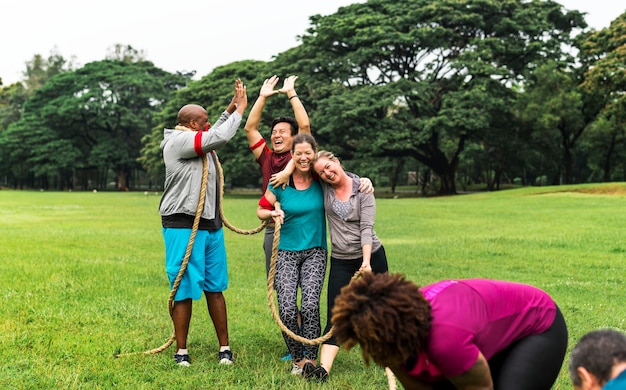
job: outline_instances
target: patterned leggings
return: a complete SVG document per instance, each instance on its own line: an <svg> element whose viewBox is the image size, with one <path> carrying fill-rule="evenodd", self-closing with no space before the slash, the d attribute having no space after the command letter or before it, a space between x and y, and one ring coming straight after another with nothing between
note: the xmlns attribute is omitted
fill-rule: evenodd
<svg viewBox="0 0 626 390"><path fill-rule="evenodd" d="M314 339L319 337L321 332L320 307L320 299L326 270L327 250L321 247L299 251L289 251L279 250L277 254L276 271L274 283L277 294L280 318L284 325L292 332L308 339ZM297 362L303 359L305 354L307 359L313 360L317 359L318 345L309 345L301 343L293 339L283 332L283 336L294 361ZM301 289L301 331L298 330L298 318L297 297L299 285Z"/></svg>

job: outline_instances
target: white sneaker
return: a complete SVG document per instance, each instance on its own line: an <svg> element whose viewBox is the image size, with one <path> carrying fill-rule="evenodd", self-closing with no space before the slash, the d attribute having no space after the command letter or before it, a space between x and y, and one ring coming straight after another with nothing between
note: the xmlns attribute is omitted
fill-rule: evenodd
<svg viewBox="0 0 626 390"><path fill-rule="evenodd" d="M301 375L303 370L302 369L300 366L295 363L293 363L293 366L291 372L292 375Z"/></svg>
<svg viewBox="0 0 626 390"><path fill-rule="evenodd" d="M190 366L190 358L188 354L180 355L182 354L175 354L174 357L174 359L178 365L183 366Z"/></svg>
<svg viewBox="0 0 626 390"><path fill-rule="evenodd" d="M228 365L233 364L233 356L231 351L230 350L226 350L218 353L219 360L219 364L224 364Z"/></svg>

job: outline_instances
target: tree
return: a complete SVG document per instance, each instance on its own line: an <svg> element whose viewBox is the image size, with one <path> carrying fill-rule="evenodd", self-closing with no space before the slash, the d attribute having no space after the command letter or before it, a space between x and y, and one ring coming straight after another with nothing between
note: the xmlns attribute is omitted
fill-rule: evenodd
<svg viewBox="0 0 626 390"><path fill-rule="evenodd" d="M298 66L307 72L312 89L316 90L318 102L343 93L347 96L335 99L339 103L348 102L361 88L384 98L371 102L365 115L353 116L353 111L315 112L312 122L329 133L342 122L345 142L341 146L349 149L351 143L356 143L370 122L386 123L385 131L372 131L368 144L372 145L370 153L383 157L411 156L432 169L441 181L440 194L456 194L456 172L460 156L468 142L475 138L489 138L489 133L510 131L496 118L509 115L512 99L516 96L508 91L512 85L523 83L525 73L550 58L566 61L571 60L561 49L570 42L570 34L575 27L586 27L581 14L576 11L563 12L561 6L553 1L443 0L411 0L400 2L389 0L371 0L366 3L342 7L333 15L311 17L312 26L302 38L302 47L295 53L288 53L279 61L298 56Z"/></svg>
<svg viewBox="0 0 626 390"><path fill-rule="evenodd" d="M130 45L124 45L119 43L108 48L107 53L105 59L110 60L115 60L125 62L136 62L147 61L146 56L143 50L138 50L134 48Z"/></svg>
<svg viewBox="0 0 626 390"><path fill-rule="evenodd" d="M557 170L551 172L555 183L561 180L565 184L574 184L573 171L574 153L577 142L589 123L583 115L583 99L575 74L559 68L555 63L551 62L540 66L528 79L525 92L521 93L518 101L519 113L518 118L529 125L533 130L530 136L536 149L545 151L544 158L549 159L556 154L561 155L560 164L556 165Z"/></svg>
<svg viewBox="0 0 626 390"><path fill-rule="evenodd" d="M26 89L32 93L39 88L55 75L74 69L74 59L67 60L54 48L50 53L50 55L46 58L39 54L35 54L31 60L26 63L26 69L23 73Z"/></svg>
<svg viewBox="0 0 626 390"><path fill-rule="evenodd" d="M163 128L173 128L177 123L177 115L180 108L186 104L198 104L205 107L209 115L209 121L213 123L217 120L232 98L234 90L234 83L237 78L241 79L246 84L250 108L253 104L264 79L270 76L268 63L259 61L250 61L246 60L219 67L209 74L196 81L191 81L188 87L177 92L156 117L156 124L142 140L143 145L140 162L154 180L163 181L164 173L164 167L160 145L163 138ZM224 171L225 185L252 186L258 186L261 175L258 166L255 162L248 148L245 133L241 130L223 147L217 152ZM277 102L271 102L264 111L264 123L271 124L271 112L278 116L278 112L272 109ZM244 116L241 127L242 129L246 119ZM283 104L288 104L284 100L280 99Z"/></svg>
<svg viewBox="0 0 626 390"><path fill-rule="evenodd" d="M23 117L8 128L2 142L15 145L15 155L11 158L13 165L30 162L38 166L29 165L31 173L45 180L53 172L58 172L60 184L73 182L69 177L75 169L98 169L101 177L110 169L115 173L117 188L121 190L129 187L129 172L139 167L136 160L139 155L141 137L154 126L153 114L160 111L173 92L186 85L187 80L183 77L165 72L147 61L131 62L105 60L90 63L75 71L62 73L50 79L26 102ZM32 138L36 145L16 142L26 137L32 137L33 132L41 136ZM51 153L61 156L45 156Z"/></svg>
<svg viewBox="0 0 626 390"><path fill-rule="evenodd" d="M601 160L598 164L604 171L603 178L606 182L612 179L612 171L618 161L624 161L624 149L626 122L626 11L613 21L608 28L597 31L591 31L578 37L577 44L580 49L579 58L585 72L582 84L582 90L590 96L585 105L594 108L590 115L600 112L600 121L593 126L590 141L595 150L591 151L596 161Z"/></svg>
<svg viewBox="0 0 626 390"><path fill-rule="evenodd" d="M9 124L16 121L20 118L24 102L39 88L48 80L55 75L72 69L73 65L72 61L68 61L53 49L47 59L38 54L34 55L32 59L26 63L26 69L23 73L24 79L9 86L0 89L0 131L7 128ZM2 84L0 79L0 86Z"/></svg>

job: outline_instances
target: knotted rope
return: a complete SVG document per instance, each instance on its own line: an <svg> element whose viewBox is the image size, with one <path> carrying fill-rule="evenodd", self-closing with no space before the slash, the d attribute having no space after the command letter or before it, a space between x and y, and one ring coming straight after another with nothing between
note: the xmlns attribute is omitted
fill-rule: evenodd
<svg viewBox="0 0 626 390"><path fill-rule="evenodd" d="M206 187L208 175L208 162L206 154L202 156L203 165L202 178L198 204L190 236L182 263L169 295L168 302L168 310L171 318L172 316L175 303L174 299L185 271L186 271L189 259L194 242L204 205L206 194ZM159 347L150 350L144 351L143 354L155 354L161 352L171 346L175 340L175 330L172 335L164 344ZM143 352L134 352L134 353L117 354L116 357L138 354Z"/></svg>
<svg viewBox="0 0 626 390"><path fill-rule="evenodd" d="M174 299L183 276L186 271L190 255L192 250L204 205L208 175L208 161L206 153L203 157L203 164L202 179L198 204L185 254L180 269L174 282L168 298L168 310L171 318L175 303ZM324 335L315 339L304 338L294 333L284 325L276 309L273 298L276 263L281 224L276 222L273 240L270 267L268 275L268 299L272 314L282 331L297 341L310 345L318 345L331 338L334 326ZM249 230L240 229L231 224L226 218L223 211L224 181L223 169L217 156L214 152L215 161L219 179L220 192L219 196L220 204L219 212L224 225L238 234L249 235L255 234L263 230L267 225L269 221L263 221L260 226ZM139 354L154 354L159 353L171 346L175 340L175 331L164 344L156 348L142 352L134 352L114 355L118 357ZM385 373L387 377L390 390L397 390L394 373L386 366ZM357 271L352 277L350 282L359 278L363 272Z"/></svg>
<svg viewBox="0 0 626 390"><path fill-rule="evenodd" d="M274 289L274 281L276 270L276 262L278 249L278 245L280 238L281 222L275 222L275 227L272 246L272 251L267 283L268 283L268 293L267 295L270 308L273 316L282 331L288 335L291 338L299 342L309 345L318 345L332 337L333 325L331 328L326 334L314 339L308 339L298 335L285 326L280 317L275 305L273 297ZM361 277L361 272L358 271L352 276L351 281Z"/></svg>
<svg viewBox="0 0 626 390"><path fill-rule="evenodd" d="M274 281L276 270L276 263L281 225L279 222L275 222L275 228L272 245L272 251L270 265L270 269L268 275L268 301L273 317L283 332L296 341L309 345L319 345L330 338L334 329L334 326L323 336L313 339L307 339L296 334L284 325L280 317L276 308L273 296L274 290ZM385 367L385 374L387 377L390 390L396 390L397 386L393 372L389 367ZM351 278L349 283L360 278L363 272L358 269Z"/></svg>
<svg viewBox="0 0 626 390"><path fill-rule="evenodd" d="M260 226L250 230L243 230L238 228L234 226L228 221L224 215L222 204L223 197L224 193L224 177L222 167L216 154L214 154L217 169L219 178L220 188L220 205L219 212L224 225L225 226L234 232L245 235L250 235L255 234L263 230L267 225L268 221L263 221Z"/></svg>

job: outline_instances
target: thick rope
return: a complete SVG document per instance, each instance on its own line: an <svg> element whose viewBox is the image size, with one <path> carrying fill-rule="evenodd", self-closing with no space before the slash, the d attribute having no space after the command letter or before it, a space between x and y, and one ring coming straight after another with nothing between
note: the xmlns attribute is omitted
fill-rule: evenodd
<svg viewBox="0 0 626 390"><path fill-rule="evenodd" d="M315 339L306 339L294 333L286 327L281 320L274 303L273 297L278 243L280 238L280 232L281 224L276 222L273 240L270 268L268 276L268 299L272 314L282 331L295 340L310 345L318 345L332 337L332 333L334 326L324 335ZM208 174L208 162L205 154L203 157L203 173L198 205L185 255L181 267L173 284L168 300L168 307L171 318L175 303L174 298L187 267L203 208L206 194L206 187ZM219 177L220 189L220 205L219 212L225 226L237 233L247 235L255 234L261 231L267 226L268 222L264 220L261 225L256 228L249 230L242 230L232 225L225 217L223 211L224 179L223 170L216 153L214 154L216 165ZM175 340L175 331L170 338L161 346L147 351L141 352L119 354L114 357L128 356L141 353L146 354L155 354L163 351L171 346ZM387 367L385 367L385 373L387 376L390 390L396 390L397 388L394 373ZM357 279L362 275L361 271L357 271L350 280L352 281Z"/></svg>
<svg viewBox="0 0 626 390"><path fill-rule="evenodd" d="M175 303L174 299L183 276L186 270L191 252L194 243L202 212L204 207L204 203L206 195L207 180L208 174L208 165L207 156L203 155L203 166L202 179L198 204L192 227L192 229L185 253L180 269L174 282L168 299L168 308L170 317L172 317ZM175 340L175 331L164 344L156 348L142 352L129 353L116 355L116 357L132 355L142 353L147 355L161 352L171 346Z"/></svg>
<svg viewBox="0 0 626 390"><path fill-rule="evenodd" d="M274 281L276 270L276 264L281 225L280 223L275 223L275 228L272 246L272 251L270 265L270 269L268 275L268 301L273 317L283 332L296 341L309 345L319 345L330 338L334 329L334 326L323 336L313 339L304 338L296 334L286 327L282 321L276 309L273 296L274 288ZM396 378L392 371L389 367L385 367L385 374L387 377L390 390L397 390ZM351 278L349 283L361 277L363 271L357 270Z"/></svg>
<svg viewBox="0 0 626 390"><path fill-rule="evenodd" d="M223 210L222 203L224 192L224 177L222 167L216 154L215 155L216 164L220 182L220 216L223 222L224 226L235 232L239 234L248 235L256 234L264 229L267 225L267 221L263 221L261 225L256 228L249 230L243 230L238 228L234 226L228 221L224 215Z"/></svg>
<svg viewBox="0 0 626 390"><path fill-rule="evenodd" d="M332 337L332 333L334 326L325 334L320 337L313 339L307 339L296 334L284 325L276 308L273 296L274 290L274 281L276 270L276 262L278 249L278 245L280 238L281 223L276 222L272 246L272 251L270 265L270 269L268 275L268 300L271 311L274 318L281 330L294 340L309 345L318 345ZM357 279L362 275L361 271L358 271L352 276L351 281Z"/></svg>
<svg viewBox="0 0 626 390"><path fill-rule="evenodd" d="M389 367L385 367L385 373L387 377L390 390L397 390L397 386L394 373L393 372Z"/></svg>

